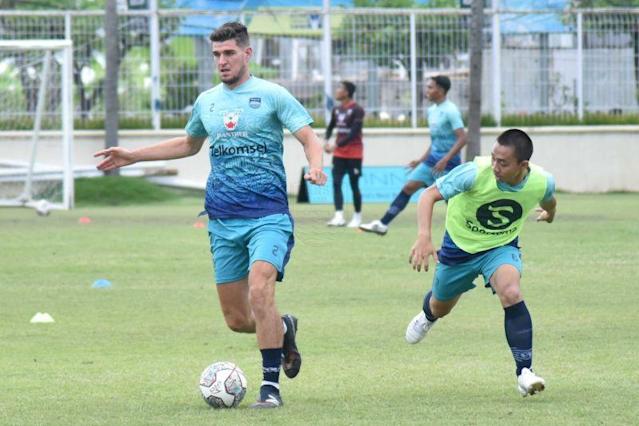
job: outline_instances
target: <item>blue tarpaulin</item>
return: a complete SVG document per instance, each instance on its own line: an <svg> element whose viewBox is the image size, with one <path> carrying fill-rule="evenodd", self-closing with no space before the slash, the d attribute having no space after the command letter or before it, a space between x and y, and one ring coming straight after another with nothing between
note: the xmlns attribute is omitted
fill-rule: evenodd
<svg viewBox="0 0 639 426"><path fill-rule="evenodd" d="M366 166L362 168L362 174L359 183L362 199L367 203L387 203L393 201L405 183L408 175L410 171L406 167L398 166ZM323 186L314 185L303 179L304 172L307 172L307 167L302 170L300 178L300 187L298 193L298 202L308 202L314 204L333 204L333 189L331 170L330 166L323 169L328 178L327 183ZM348 179L344 179L342 183L343 198L345 203L352 203L352 192ZM410 202L417 202L422 191L421 189L411 197Z"/></svg>
<svg viewBox="0 0 639 426"><path fill-rule="evenodd" d="M507 14L500 15L500 29L503 34L556 33L571 32L571 27L562 21L562 12L568 5L567 0L501 0L499 4L500 9L511 10L528 10L532 11L541 10L548 10L555 13Z"/></svg>
<svg viewBox="0 0 639 426"><path fill-rule="evenodd" d="M323 6L323 0L177 0L177 8L200 10L237 10L246 9L248 10L262 8L274 8L309 7L318 8ZM331 7L353 7L353 0L331 0Z"/></svg>
<svg viewBox="0 0 639 426"><path fill-rule="evenodd" d="M205 15L195 15L184 18L179 31L180 35L197 36L206 36L215 28L226 22L241 19L238 15L239 11L263 8L322 7L323 0L177 0L176 7L184 9L205 10L220 12L229 11L228 15L209 16ZM556 13L506 14L500 15L500 27L502 34L558 33L568 32L572 31L571 25L563 22L561 13L568 5L568 0L500 0L500 9L511 10L547 10L556 11ZM331 0L331 7L353 7L353 0Z"/></svg>
<svg viewBox="0 0 639 426"><path fill-rule="evenodd" d="M194 15L188 16L183 19L179 29L179 34L187 36L208 36L214 28L216 28L226 22L231 21L239 20L239 16L237 15L237 11L243 10L249 0L179 0L176 7L195 10L209 10L218 12L229 11L229 15Z"/></svg>
<svg viewBox="0 0 639 426"><path fill-rule="evenodd" d="M251 9L274 7L284 8L295 7L313 7L315 8L322 7L324 1L320 0L247 0L247 8L253 8ZM331 0L331 7L353 7L353 0Z"/></svg>
<svg viewBox="0 0 639 426"><path fill-rule="evenodd" d="M260 8L279 8L302 7L322 7L322 0L178 0L176 6L181 9L202 10L206 10L220 12L228 11L228 14L222 14L214 16L208 15L194 15L184 18L179 30L179 35L194 36L206 36L210 34L213 29L229 21L239 20L238 12L245 10L254 10ZM351 0L331 0L331 7L351 7L353 2Z"/></svg>

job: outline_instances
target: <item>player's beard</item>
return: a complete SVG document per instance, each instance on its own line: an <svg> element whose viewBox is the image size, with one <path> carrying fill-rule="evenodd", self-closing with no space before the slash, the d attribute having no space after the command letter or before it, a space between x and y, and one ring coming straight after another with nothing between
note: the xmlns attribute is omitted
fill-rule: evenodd
<svg viewBox="0 0 639 426"><path fill-rule="evenodd" d="M243 66L238 72L237 74L232 76L225 79L220 76L221 81L225 84L231 86L236 84L242 77L245 73L246 69L246 66Z"/></svg>

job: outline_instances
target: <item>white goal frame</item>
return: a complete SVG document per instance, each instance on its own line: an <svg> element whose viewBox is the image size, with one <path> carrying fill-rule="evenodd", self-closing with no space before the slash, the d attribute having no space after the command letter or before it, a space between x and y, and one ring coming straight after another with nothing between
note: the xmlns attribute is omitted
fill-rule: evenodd
<svg viewBox="0 0 639 426"><path fill-rule="evenodd" d="M46 61L43 67L47 68L54 52L61 52L63 60L61 66L61 138L62 148L62 169L44 170L40 173L48 175L62 176L62 203L50 203L46 200L32 200L30 190L40 131L42 111L46 89L48 74L41 82L40 89L38 95L38 102L31 141L30 163L21 162L16 170L25 175L25 192L16 199L6 199L0 200L0 206L27 207L36 208L39 212L44 209L46 214L51 209L62 209L67 210L73 208L74 204L73 139L73 76L72 72L73 50L72 41L67 39L52 40L0 40L0 51L8 50L17 51L41 51Z"/></svg>

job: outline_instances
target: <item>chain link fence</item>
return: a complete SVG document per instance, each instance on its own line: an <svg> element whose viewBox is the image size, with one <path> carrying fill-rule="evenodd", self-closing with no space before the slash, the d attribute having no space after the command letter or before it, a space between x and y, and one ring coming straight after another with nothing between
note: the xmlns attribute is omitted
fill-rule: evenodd
<svg viewBox="0 0 639 426"><path fill-rule="evenodd" d="M212 29L227 21L240 20L248 26L254 51L252 74L277 82L290 90L321 124L332 101L326 87L334 88L341 80L350 80L357 85L356 99L366 108L368 125L424 126L426 103L422 94L427 77L439 74L448 75L453 85L448 97L467 113L469 91L469 10L459 9L413 9L409 10L331 9L327 29L321 9L273 9L266 11L230 11L220 12L173 10L120 12L119 21L121 57L119 89L121 127L146 128L170 128L184 126L197 94L218 83L207 38ZM580 122L594 116L618 116L639 122L639 9L559 11L486 11L484 33L482 107L485 123L504 124L527 118L544 117L548 123ZM74 44L74 113L76 128L102 128L104 117L103 89L105 74L104 17L101 11L37 12L0 11L0 40L71 38ZM30 109L28 84L15 77L13 82L8 64L0 65L0 83L22 94L22 105L4 104L0 107L1 128L11 128L11 108ZM330 38L330 51L322 42Z"/></svg>

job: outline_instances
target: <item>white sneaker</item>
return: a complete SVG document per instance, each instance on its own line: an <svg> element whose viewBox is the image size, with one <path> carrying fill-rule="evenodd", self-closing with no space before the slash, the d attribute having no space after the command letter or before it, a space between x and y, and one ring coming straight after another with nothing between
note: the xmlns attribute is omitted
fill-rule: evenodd
<svg viewBox="0 0 639 426"><path fill-rule="evenodd" d="M434 322L430 322L426 317L424 312L420 310L420 313L415 316L408 325L406 330L405 337L406 341L411 344L415 344L423 340L427 333L434 324Z"/></svg>
<svg viewBox="0 0 639 426"><path fill-rule="evenodd" d="M544 379L538 376L528 368L523 368L520 375L518 377L518 389L521 395L525 397L529 395L533 395L544 390L545 388L545 383Z"/></svg>
<svg viewBox="0 0 639 426"><path fill-rule="evenodd" d="M361 217L353 216L352 218L346 226L349 228L357 228L360 226L361 222Z"/></svg>
<svg viewBox="0 0 639 426"><path fill-rule="evenodd" d="M328 227L342 227L346 225L346 222L343 217L339 216L334 216L331 220L326 223Z"/></svg>
<svg viewBox="0 0 639 426"><path fill-rule="evenodd" d="M375 220L367 224L363 224L359 226L359 230L360 229L366 232L370 232L375 233L382 236L386 234L388 230L388 226L383 224L380 220Z"/></svg>

